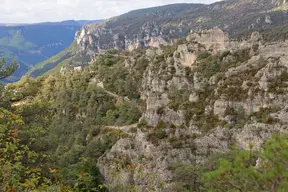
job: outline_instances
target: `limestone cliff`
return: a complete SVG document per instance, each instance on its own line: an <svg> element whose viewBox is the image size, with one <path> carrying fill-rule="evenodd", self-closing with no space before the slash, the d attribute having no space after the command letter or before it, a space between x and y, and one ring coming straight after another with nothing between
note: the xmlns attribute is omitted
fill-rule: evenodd
<svg viewBox="0 0 288 192"><path fill-rule="evenodd" d="M235 145L243 149L249 149L252 144L255 150L260 149L265 141L277 132L286 132L288 119L287 107L288 59L288 41L268 43L263 41L260 33L252 33L251 38L244 41L229 40L228 35L218 28L208 30L189 34L185 40L179 40L176 44L160 48L151 48L146 50L145 55L149 63L143 74L141 86L137 89L141 94L141 98L146 104L146 108L137 127L131 127L126 131L131 136L120 140L105 154L99 159L98 163L101 172L105 178L107 183L114 187L134 185L141 191L146 191L150 186L156 191L169 191L175 179L170 167L177 163L188 164L204 164L212 154L228 152ZM125 67L132 67L133 59L127 59Z"/></svg>
<svg viewBox="0 0 288 192"><path fill-rule="evenodd" d="M229 33L235 36L240 32L242 33L246 31L271 27L287 23L287 12L280 8L287 5L286 1L256 0L249 0L245 1L235 0L233 1L226 1L215 3L210 5L192 4L177 4L154 8L133 11L117 17L108 20L101 24L89 25L78 31L76 35L75 39L82 49L86 50L86 54L91 55L95 53L110 49L120 49L131 50L146 47L157 47L169 44L176 38L184 37L188 35L191 30L210 28L217 26ZM207 38L205 36L191 37L189 38ZM220 50L224 45L217 45ZM214 39L215 42L221 39ZM223 37L217 36L222 39Z"/></svg>
<svg viewBox="0 0 288 192"><path fill-rule="evenodd" d="M197 4L176 4L138 10L133 11L107 20L101 23L86 26L79 30L75 35L75 44L81 48L76 54L71 54L69 60L57 62L55 68L61 69L57 66L73 67L81 65L86 65L98 54L112 49L133 51L138 48L155 47L159 48L164 45L172 44L178 38L186 37L192 31L198 32L204 29L209 29L217 26L234 38L240 38L250 36L250 32L257 30L266 34L264 39L272 39L276 40L283 39L287 39L287 2L280 0L234 0L230 1L217 2L209 5ZM223 45L214 45L219 49L223 49ZM44 68L42 74L51 69L49 66L49 69ZM190 38L204 38L200 36ZM40 64L36 68L43 68ZM213 50L218 51L215 46ZM58 55L62 57L63 52ZM270 31L275 29L275 33ZM189 60L194 58L185 58ZM273 33L278 35L270 35Z"/></svg>

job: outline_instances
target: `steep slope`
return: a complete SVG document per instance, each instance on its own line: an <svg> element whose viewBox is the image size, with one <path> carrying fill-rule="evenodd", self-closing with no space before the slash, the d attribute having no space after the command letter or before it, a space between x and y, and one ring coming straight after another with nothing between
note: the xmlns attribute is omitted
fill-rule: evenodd
<svg viewBox="0 0 288 192"><path fill-rule="evenodd" d="M2 54L9 53L13 54L13 59L17 60L20 66L16 72L10 80L17 80L23 75L34 65L55 55L70 45L73 40L75 32L86 24L97 22L100 21L62 21L64 22L50 23L28 24L24 25L0 26L0 46L5 49L1 49Z"/></svg>
<svg viewBox="0 0 288 192"><path fill-rule="evenodd" d="M81 48L81 50L69 65L72 66L84 65L88 62L79 62L77 58L81 58L86 57L86 60L91 60L95 54L111 49L130 50L146 47L157 47L171 43L176 38L184 37L189 34L191 30L197 31L201 29L210 28L217 26L229 33L232 38L240 38L251 34L249 33L256 30L263 31L279 26L288 26L287 2L282 0L275 1L267 0L234 0L229 1L218 2L210 5L192 4L177 4L164 6L132 11L117 17L109 19L102 23L94 25L87 25L76 33L75 41ZM279 38L286 38L287 30L280 30Z"/></svg>
<svg viewBox="0 0 288 192"><path fill-rule="evenodd" d="M286 11L279 10L276 8L282 4L276 1L264 0L235 0L233 1L224 1L209 5L195 5L191 4L181 5L170 5L162 7L133 11L115 18L113 18L100 25L90 25L79 31L77 35L77 42L81 45L82 49L87 51L88 54L114 48L119 49L126 49L130 50L138 47L157 46L160 44L170 43L173 38L177 38L185 36L192 30L196 30L200 28L209 28L217 26L226 31L233 36L240 32L251 29L264 28L287 23L287 15Z"/></svg>
<svg viewBox="0 0 288 192"><path fill-rule="evenodd" d="M175 164L194 165L205 164L213 154L229 152L234 145L247 150L252 146L254 150L260 149L265 141L277 132L282 133L287 132L287 107L288 57L287 53L288 47L288 41L268 43L264 41L259 33L255 33L246 41L239 42L228 39L226 34L218 28L191 34L187 37L186 41L182 40L172 46L164 47L160 49L147 49L144 54L136 54L124 62L131 79L141 84L141 86L130 86L130 92L139 93L146 104L146 110L143 114L137 129L132 130L131 137L121 139L104 155L98 161L98 165L108 184L115 190L127 186L134 186L141 191L150 187L157 191L184 191L185 184L181 190L175 190L171 189L180 185L177 181L172 168ZM97 72L95 77L106 89L112 89L111 84L119 85L117 75L114 79L103 75L105 63L102 58L96 58L92 70ZM139 68L140 62L144 58L148 60L148 64L143 62L143 68ZM112 65L108 65L108 70L120 72ZM139 73L142 78L137 81ZM118 90L119 86L113 89ZM127 84L131 81L126 80Z"/></svg>
<svg viewBox="0 0 288 192"><path fill-rule="evenodd" d="M191 4L183 5L170 5L162 7L133 11L115 18L113 18L100 25L93 25L87 26L78 32L76 40L83 50L86 50L88 54L114 48L119 49L126 49L130 50L138 47L157 46L160 44L170 43L172 39L186 36L192 30L196 30L200 28L209 28L217 26L229 33L231 36L235 36L239 33L251 29L267 28L278 25L287 24L287 14L286 10L276 9L283 4L277 1L263 0L235 0L233 1L225 1L216 3L209 5L195 5Z"/></svg>
<svg viewBox="0 0 288 192"><path fill-rule="evenodd" d="M215 170L215 157L229 157L231 150L236 148L253 156L250 163L252 171L261 160L254 157L266 141L276 133L283 134L287 133L288 117L287 107L288 101L288 41L265 41L260 32L254 32L245 40L237 40L229 38L227 33L216 27L208 30L203 30L189 34L186 38L179 39L170 45L155 48L136 49L132 51L112 50L95 56L89 66L80 71L68 70L59 75L35 79L26 77L19 82L8 86L5 90L14 103L13 107L34 123L39 124L39 116L43 118L44 124L43 129L50 131L39 139L37 147L44 148L49 145L56 163L60 168L67 183L74 184L83 170L82 166L88 166L84 174L94 179L99 178L98 168L109 191L154 191L158 192L209 191L202 179L202 172ZM91 188L95 187L95 182L90 182ZM251 191L261 191L261 186L254 185L260 189ZM252 185L258 182L253 180Z"/></svg>
<svg viewBox="0 0 288 192"><path fill-rule="evenodd" d="M69 47L64 50L56 55L38 64L30 69L26 74L32 77L36 77L44 74L44 73L49 71L51 75L51 73L53 73L54 72L49 70L56 68L55 70L58 70L59 73L61 67L66 63L71 60L71 57L75 55L78 50L80 49L78 45L76 43L72 43Z"/></svg>

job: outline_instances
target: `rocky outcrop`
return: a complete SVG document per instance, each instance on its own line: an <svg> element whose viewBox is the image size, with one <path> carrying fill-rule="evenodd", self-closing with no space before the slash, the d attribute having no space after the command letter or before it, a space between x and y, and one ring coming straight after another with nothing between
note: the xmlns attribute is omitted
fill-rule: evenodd
<svg viewBox="0 0 288 192"><path fill-rule="evenodd" d="M140 191L146 191L150 186L157 191L168 191L175 181L171 170L171 166L178 163L185 164L204 164L212 154L218 154L229 152L232 146L237 146L241 149L249 150L253 145L253 150L259 150L267 139L275 133L283 133L287 131L288 116L287 111L288 55L288 42L265 43L260 33L253 33L250 39L243 41L229 41L225 33L217 28L188 35L186 42L182 42L170 47L173 51L167 53L167 48L147 49L145 56L150 61L143 75L141 89L141 99L146 102L146 109L142 115L141 122L148 123L143 127L139 126L129 137L118 141L111 149L98 160L99 167L107 182L115 190L126 186L133 185ZM199 60L199 55L204 52L209 54L203 60ZM198 71L200 65L204 65L202 71ZM219 64L210 63L211 58ZM161 129L160 136L154 134ZM221 65L226 67L221 69Z"/></svg>
<svg viewBox="0 0 288 192"><path fill-rule="evenodd" d="M150 125L156 125L161 119L165 122L170 122L176 125L180 125L184 123L184 115L182 110L174 111L167 107L171 101L166 90L177 89L173 91L184 89L188 90L186 91L196 90L200 91L205 89L205 85L198 73L195 73L193 77L193 83L190 83L186 76L185 67L189 67L193 68L193 65L195 65L198 54L206 51L215 54L226 50L225 46L228 42L228 37L220 28L213 28L215 29L201 31L196 33L193 33L187 37L187 43L178 45L176 50L171 57L165 58L161 64L161 66L155 66L152 61L144 76L142 97L146 100L147 105L145 114L142 117L147 120ZM160 108L163 108L163 112L159 113ZM150 55L157 55L153 54L150 49ZM193 98L191 98L192 102Z"/></svg>
<svg viewBox="0 0 288 192"><path fill-rule="evenodd" d="M185 44L181 45L179 45L175 56L174 59L176 59L176 62L178 62L185 66L190 67L194 64L197 58L197 53L193 51L190 51L187 45Z"/></svg>
<svg viewBox="0 0 288 192"><path fill-rule="evenodd" d="M155 47L159 48L162 45L171 44L176 39L186 37L192 31L198 31L203 30L202 34L189 37L189 39L194 38L198 41L202 41L206 49L212 49L216 52L228 47L223 43L226 39L225 32L235 38L239 38L244 34L249 34L249 31L263 29L269 33L275 27L279 27L284 29L275 29L280 32L275 36L268 36L273 39L287 39L285 28L287 21L287 2L280 0L276 1L266 0L236 0L232 1L217 2L210 5L198 4L177 4L138 10L127 13L107 20L102 23L87 25L77 32L75 36L75 45L77 44L77 50L73 50L73 54L68 57L72 57L70 62L61 62L57 65L68 65L72 66L87 65L95 55L111 49L126 50L130 51L139 48ZM182 63L188 66L195 60L195 56L192 52L190 55L185 54ZM207 30L216 26L225 31L224 33L219 30L213 29L213 33ZM81 61L80 55L88 56L88 61ZM236 44L241 47L240 43L230 43L229 50ZM178 50L186 52L186 48L183 47ZM43 74L52 67L46 67ZM58 55L64 55L64 51ZM247 41L242 44L246 45ZM78 52L75 56L74 52Z"/></svg>
<svg viewBox="0 0 288 192"><path fill-rule="evenodd" d="M209 30L204 30L200 33L194 33L188 36L186 40L201 42L206 50L212 50L216 53L227 49L227 35L221 29L232 34L242 31L258 28L266 28L283 23L285 20L279 20L278 17L285 18L287 13L280 11L275 11L271 14L266 13L266 10L271 10L283 5L286 2L277 3L266 0L258 2L250 1L220 2L212 5L188 4L182 4L170 5L157 8L133 11L128 13L108 20L101 24L89 25L78 31L75 36L75 41L87 55L92 56L96 53L100 53L108 49L130 50L147 47L158 47L169 44L175 39L187 36L191 30L196 31L200 29L205 29L220 26ZM190 65L195 58L194 54L188 55L186 53L187 58L183 58L185 65ZM180 51L186 52L186 47L179 47ZM244 13L239 17L239 12ZM257 39L255 33L253 39Z"/></svg>
<svg viewBox="0 0 288 192"><path fill-rule="evenodd" d="M203 46L205 50L211 50L213 54L226 50L227 46L227 44L229 41L228 35L218 27L215 27L215 28L207 30L203 30L197 33L193 33L191 34L186 38L188 42L197 42L201 44Z"/></svg>
<svg viewBox="0 0 288 192"><path fill-rule="evenodd" d="M147 141L147 135L139 130L133 138L122 139L117 142L110 151L101 158L98 163L99 164L101 173L105 176L106 182L117 187L126 186L133 183L139 191L146 191L150 187L159 186L160 183L165 183L172 180L173 176L169 170L169 167L174 163L181 161L188 163L188 164L194 162L195 158L190 147L179 149L170 149L169 145L168 143L164 143L159 146L155 146L150 142ZM162 188L158 187L157 191L161 191L170 186L166 186ZM118 167L114 165L118 163Z"/></svg>
<svg viewBox="0 0 288 192"><path fill-rule="evenodd" d="M181 87L185 87L188 83L186 79L182 78L173 78L167 81L163 80L161 74L165 74L167 76L174 76L169 72L165 70L175 68L177 74L177 68L182 67L171 61L169 63L165 63L165 65L168 64L167 68L156 68L152 65L148 67L148 69L144 75L145 79L143 79L143 85L142 89L144 90L142 93L142 98L145 98L146 102L146 111L143 115L143 118L148 121L149 125L155 125L161 120L167 122L171 122L177 125L182 125L184 117L181 111L176 112L165 107L171 102L167 93L167 89L171 86L177 87L177 89L181 89ZM165 109L160 114L159 110L162 108Z"/></svg>
<svg viewBox="0 0 288 192"><path fill-rule="evenodd" d="M107 23L101 24L97 24L96 26L90 25L78 31L75 36L75 40L80 47L82 51L86 51L88 55L92 56L96 53L100 53L110 49L127 50L131 51L138 48L151 47L160 47L160 45L167 45L168 42L161 35L163 30L154 23L147 22L143 24L137 33L130 37L121 33L114 29L107 27Z"/></svg>
<svg viewBox="0 0 288 192"><path fill-rule="evenodd" d="M126 188L131 185L136 186L137 190L145 192L150 188L152 188L156 191L168 191L174 180L173 173L170 168L173 165L180 163L190 165L190 164L205 163L209 155L213 154L229 152L232 146L236 145L240 148L250 150L252 145L254 150L259 150L264 143L264 141L270 138L273 134L277 132L281 133L286 131L286 127L279 125L270 126L265 124L253 123L255 124L248 124L241 130L234 129L230 130L222 127L218 127L210 133L204 136L189 140L186 145L180 148L173 148L170 143L163 142L157 146L146 140L148 135L138 130L133 138L122 139L117 142L110 151L100 158L98 164L101 172L105 178L107 183L112 189L117 190ZM186 134L189 130L185 130ZM162 183L165 185L160 185Z"/></svg>

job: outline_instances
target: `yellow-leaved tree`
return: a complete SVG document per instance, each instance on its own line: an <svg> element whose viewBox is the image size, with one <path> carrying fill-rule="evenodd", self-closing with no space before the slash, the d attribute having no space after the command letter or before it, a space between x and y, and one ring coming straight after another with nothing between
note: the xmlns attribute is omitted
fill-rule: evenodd
<svg viewBox="0 0 288 192"><path fill-rule="evenodd" d="M21 135L20 137L21 128L24 124L21 116L13 114L5 109L0 108L0 191L38 191L38 189L43 189L53 184L54 181L57 182L56 175L54 175L58 173L51 173L51 177L44 177L41 168L44 157L31 150L30 150L28 146L21 142Z"/></svg>

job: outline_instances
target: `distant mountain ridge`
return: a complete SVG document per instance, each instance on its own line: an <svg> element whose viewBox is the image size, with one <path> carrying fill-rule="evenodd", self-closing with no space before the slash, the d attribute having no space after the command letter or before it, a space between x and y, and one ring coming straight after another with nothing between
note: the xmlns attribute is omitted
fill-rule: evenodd
<svg viewBox="0 0 288 192"><path fill-rule="evenodd" d="M226 32L233 38L241 38L247 33L251 33L251 31L266 31L270 38L285 38L288 31L288 3L284 0L231 0L218 2L209 5L199 4L175 4L132 11L97 24L87 25L77 32L75 37L75 41L81 49L75 54L73 54L73 59L68 63L67 67L73 67L81 65L85 65L88 63L83 61L92 60L95 54L104 52L109 49L130 50L146 47L157 47L169 44L174 40L178 38L184 37L192 31L199 31L217 26ZM270 28L274 35L269 34ZM42 75L47 71L43 70ZM63 63L59 62L58 63L63 66Z"/></svg>
<svg viewBox="0 0 288 192"><path fill-rule="evenodd" d="M88 24L93 24L101 22L103 20L64 20L66 21L56 22L46 22L35 24L37 25L71 25L80 26L78 25L84 26ZM33 25L34 25L34 24L30 24Z"/></svg>
<svg viewBox="0 0 288 192"><path fill-rule="evenodd" d="M16 81L22 77L28 70L36 64L49 58L55 55L63 50L67 47L73 42L76 31L85 25L100 22L100 20L87 21L83 20L79 21L69 20L70 21L54 22L50 22L34 24L0 24L0 56L6 58L9 63L13 60L17 60L19 64L19 67L15 73L6 82Z"/></svg>
<svg viewBox="0 0 288 192"><path fill-rule="evenodd" d="M32 23L0 23L0 27L15 27L20 26L37 25L77 25L75 26L81 25L83 26L89 24L97 23L102 21L104 20L63 20L65 21L55 22L48 22Z"/></svg>

